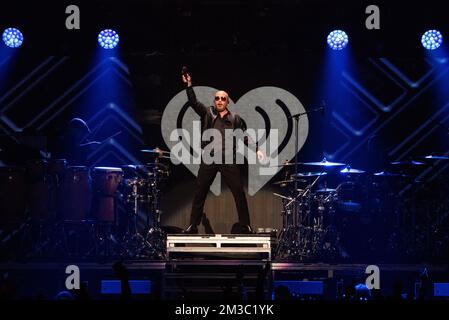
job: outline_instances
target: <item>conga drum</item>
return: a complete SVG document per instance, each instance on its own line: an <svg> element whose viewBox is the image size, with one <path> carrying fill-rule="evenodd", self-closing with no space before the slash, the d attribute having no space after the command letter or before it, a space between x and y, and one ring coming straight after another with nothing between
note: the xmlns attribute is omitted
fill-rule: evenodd
<svg viewBox="0 0 449 320"><path fill-rule="evenodd" d="M60 212L61 206L64 200L61 196L62 194L61 189L63 184L64 178L65 173L67 168L67 163L66 159L52 159L48 161L47 174L47 179L49 183L50 187L50 191L49 210L54 217L59 218L61 216L57 216Z"/></svg>
<svg viewBox="0 0 449 320"><path fill-rule="evenodd" d="M88 168L84 166L68 166L64 174L64 178L60 190L59 203L62 218L64 221L71 222L82 222L88 218L88 214L91 206L91 194L89 174Z"/></svg>
<svg viewBox="0 0 449 320"><path fill-rule="evenodd" d="M46 178L48 164L47 160L41 159L35 159L27 161L26 168L27 166L27 174L28 180L33 182L38 181L42 181Z"/></svg>
<svg viewBox="0 0 449 320"><path fill-rule="evenodd" d="M49 204L50 200L50 181L48 178L48 161L41 159L27 161L27 171L28 193L28 200L30 217L35 221L45 220L49 218L50 210Z"/></svg>
<svg viewBox="0 0 449 320"><path fill-rule="evenodd" d="M67 163L66 159L53 159L48 161L48 165L47 172L49 177L50 177L53 187L59 187L62 183L64 176L65 170L66 172Z"/></svg>
<svg viewBox="0 0 449 320"><path fill-rule="evenodd" d="M25 220L26 204L26 172L25 168L19 167L5 166L0 168L0 225L4 226L23 222Z"/></svg>
<svg viewBox="0 0 449 320"><path fill-rule="evenodd" d="M123 176L123 171L121 168L109 167L94 167L91 171L93 194L94 194L93 211L93 217L97 222L108 223L115 223L116 219L115 196Z"/></svg>

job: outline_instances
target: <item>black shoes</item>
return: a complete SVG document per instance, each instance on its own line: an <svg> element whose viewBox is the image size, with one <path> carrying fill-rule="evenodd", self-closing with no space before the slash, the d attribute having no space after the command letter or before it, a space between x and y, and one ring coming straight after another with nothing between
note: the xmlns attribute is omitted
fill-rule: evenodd
<svg viewBox="0 0 449 320"><path fill-rule="evenodd" d="M252 229L250 225L244 225L239 223L235 223L232 227L231 232L231 234L253 234L255 233Z"/></svg>
<svg viewBox="0 0 449 320"><path fill-rule="evenodd" d="M198 234L198 229L196 225L192 224L187 227L187 228L182 231L182 234Z"/></svg>
<svg viewBox="0 0 449 320"><path fill-rule="evenodd" d="M243 227L242 225L241 233L244 234L255 234L255 233L252 229L250 225L244 225Z"/></svg>

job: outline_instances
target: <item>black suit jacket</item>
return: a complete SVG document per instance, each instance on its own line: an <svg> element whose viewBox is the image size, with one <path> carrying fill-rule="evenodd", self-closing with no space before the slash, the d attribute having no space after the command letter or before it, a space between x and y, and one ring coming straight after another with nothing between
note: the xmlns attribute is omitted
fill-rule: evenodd
<svg viewBox="0 0 449 320"><path fill-rule="evenodd" d="M197 100L195 93L192 87L187 87L186 91L187 93L189 104L201 118L201 134L208 129L214 128L214 124L218 116L219 116L214 106L207 107L202 103ZM233 125L233 129L241 129L242 131L246 131L247 127L245 122L239 115L228 110L229 114L228 118ZM244 139L245 144L254 150L258 150L257 142L255 142L249 137L245 134ZM202 141L201 145L203 149L207 145L207 141Z"/></svg>

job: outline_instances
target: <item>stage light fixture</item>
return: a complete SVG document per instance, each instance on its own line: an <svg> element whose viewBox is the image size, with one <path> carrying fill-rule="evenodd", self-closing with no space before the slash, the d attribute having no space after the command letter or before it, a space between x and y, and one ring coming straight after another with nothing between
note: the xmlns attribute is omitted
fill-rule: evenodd
<svg viewBox="0 0 449 320"><path fill-rule="evenodd" d="M119 41L119 38L118 33L111 29L105 29L100 32L98 36L98 42L102 48L107 49L112 49L116 47Z"/></svg>
<svg viewBox="0 0 449 320"><path fill-rule="evenodd" d="M327 38L327 42L330 48L334 50L341 50L345 48L347 46L348 42L348 37L346 33L344 31L340 30L335 30L331 32L330 32Z"/></svg>
<svg viewBox="0 0 449 320"><path fill-rule="evenodd" d="M428 50L434 50L441 46L443 39L442 34L437 30L432 29L425 32L421 38L421 42L424 48Z"/></svg>
<svg viewBox="0 0 449 320"><path fill-rule="evenodd" d="M21 31L15 28L6 28L3 33L2 38L6 46L13 48L16 48L22 45L24 39L23 35Z"/></svg>

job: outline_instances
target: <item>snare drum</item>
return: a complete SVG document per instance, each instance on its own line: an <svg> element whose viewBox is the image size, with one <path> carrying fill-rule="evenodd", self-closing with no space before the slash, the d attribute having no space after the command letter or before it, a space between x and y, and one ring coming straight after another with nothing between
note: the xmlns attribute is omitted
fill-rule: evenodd
<svg viewBox="0 0 449 320"><path fill-rule="evenodd" d="M116 219L115 214L115 196L123 176L123 171L121 168L109 167L96 167L91 170L92 186L94 194L93 213L95 219L100 222L115 222Z"/></svg>

